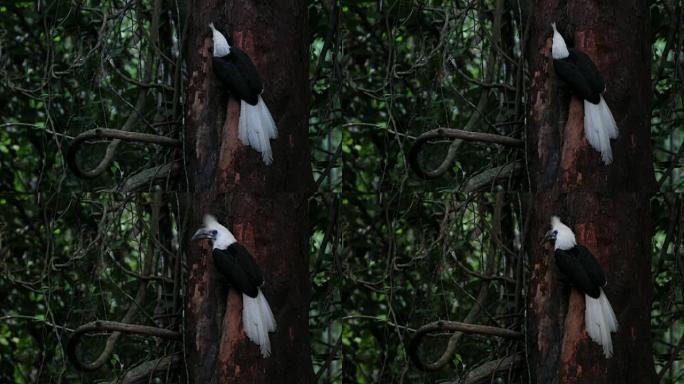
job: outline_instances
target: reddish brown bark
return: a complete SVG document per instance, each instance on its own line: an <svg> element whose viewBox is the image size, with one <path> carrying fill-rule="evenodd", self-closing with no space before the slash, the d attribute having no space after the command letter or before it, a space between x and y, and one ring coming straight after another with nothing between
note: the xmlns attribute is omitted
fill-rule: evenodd
<svg viewBox="0 0 684 384"><path fill-rule="evenodd" d="M612 383L616 382L649 383L654 381L650 327L650 304L651 300L650 269L649 203L645 195L627 193L610 196L598 193L573 191L566 194L544 193L537 194L532 202L535 206L530 229L529 250L532 266L528 314L528 346L530 366L533 378L539 383ZM584 297L562 282L550 245L545 248L537 246L548 227L549 216L557 213L574 229L578 242L584 245L595 255L606 272L608 283L605 291L617 315L620 327L618 332L613 334L614 356L605 360L600 346L589 339L584 328Z"/></svg>
<svg viewBox="0 0 684 384"><path fill-rule="evenodd" d="M650 56L648 24L648 3L642 0L608 4L585 0L563 2L554 0L536 3L528 53L532 74L530 124L527 135L531 185L535 192L528 242L532 271L528 307L528 347L531 377L537 383L650 383L655 381L650 330L650 246L649 199L655 187L649 131L651 90L650 85ZM544 248L537 246L549 226L550 216L558 215L575 231L578 241L589 248L606 271L608 284L605 290L617 315L620 326L618 333L613 335L614 355L611 359L604 359L601 347L589 339L584 328L584 297L561 282L551 247ZM620 137L612 142L614 161L609 167L602 163L598 152L591 148L583 135L583 104L569 92L554 73L550 55L552 30L549 24L555 21L568 44L587 53L605 76L607 88L606 99L618 124Z"/></svg>
<svg viewBox="0 0 684 384"><path fill-rule="evenodd" d="M245 337L241 323L242 298L233 290L227 290L215 271L208 246L186 243L185 247L189 272L185 337L189 377L195 383L306 383L312 380L308 326L309 289L307 200L313 188L310 166L307 123L309 95L308 82L308 48L306 3L302 1L273 1L269 2L201 0L194 2L187 39L187 64L189 80L186 116L186 160L190 192L186 201L190 219L185 230L186 242L200 224L203 213L214 213L252 253L263 271L266 282L263 291L269 301L279 328L271 335L272 357L265 359L261 357L257 346ZM211 35L207 26L210 22L225 25L234 45L248 52L260 72L265 88L263 96L279 128L279 137L272 142L274 161L271 166L264 165L259 153L239 142L237 131L239 103L225 94L211 71Z"/></svg>

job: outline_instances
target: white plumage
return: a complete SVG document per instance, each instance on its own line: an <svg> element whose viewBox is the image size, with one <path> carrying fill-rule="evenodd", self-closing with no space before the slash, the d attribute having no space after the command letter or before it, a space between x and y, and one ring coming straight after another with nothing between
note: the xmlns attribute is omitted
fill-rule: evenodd
<svg viewBox="0 0 684 384"><path fill-rule="evenodd" d="M610 110L602 95L601 94L599 104L594 104L584 99L584 120L585 136L592 147L601 153L602 160L606 165L611 163L613 159L610 139L615 139L618 135L618 128Z"/></svg>
<svg viewBox="0 0 684 384"><path fill-rule="evenodd" d="M552 43L552 55L553 59L560 59L565 58L569 56L569 52L565 42L562 36L556 29L556 23L552 23L551 25L554 31Z"/></svg>
<svg viewBox="0 0 684 384"><path fill-rule="evenodd" d="M276 323L269 305L265 297L259 288L257 297L253 298L243 294L243 326L245 333L251 341L259 345L261 355L265 358L270 356L271 352L271 347L270 343L269 332L275 332L276 328Z"/></svg>
<svg viewBox="0 0 684 384"><path fill-rule="evenodd" d="M213 56L217 57L221 57L230 54L230 47L226 39L215 27L213 23L210 23L209 26L212 31L213 45Z"/></svg>
<svg viewBox="0 0 684 384"><path fill-rule="evenodd" d="M609 359L613 354L613 347L612 343L611 332L617 332L618 326L617 319L613 311L612 307L602 288L599 298L595 299L585 294L585 323L586 331L593 341L601 345L603 349L604 356Z"/></svg>
<svg viewBox="0 0 684 384"><path fill-rule="evenodd" d="M249 145L261 154L263 162L267 165L271 164L273 160L272 152L269 140L277 138L277 128L268 108L259 94L257 104L253 106L241 99L241 104L239 122L239 138L244 145Z"/></svg>

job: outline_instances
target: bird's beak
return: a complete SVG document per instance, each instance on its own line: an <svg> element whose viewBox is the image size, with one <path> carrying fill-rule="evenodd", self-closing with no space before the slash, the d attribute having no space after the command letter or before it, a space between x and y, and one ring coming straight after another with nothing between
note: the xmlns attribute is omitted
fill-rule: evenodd
<svg viewBox="0 0 684 384"><path fill-rule="evenodd" d="M549 230L545 235L541 242L540 241L540 245L544 245L546 242L551 241L555 241L556 239L556 235L553 230Z"/></svg>
<svg viewBox="0 0 684 384"><path fill-rule="evenodd" d="M216 238L216 233L218 233L214 230L211 230L207 228L200 228L200 229L196 231L194 235L192 236L191 241L195 241L203 239L208 239L215 240Z"/></svg>

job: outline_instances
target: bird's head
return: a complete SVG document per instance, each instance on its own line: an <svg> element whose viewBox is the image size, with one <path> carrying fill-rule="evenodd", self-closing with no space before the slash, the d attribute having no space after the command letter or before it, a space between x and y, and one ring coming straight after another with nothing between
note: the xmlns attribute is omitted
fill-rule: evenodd
<svg viewBox="0 0 684 384"><path fill-rule="evenodd" d="M215 27L213 23L210 23L209 26L212 32L213 42L213 57L221 57L230 54L230 46L225 36L217 29Z"/></svg>
<svg viewBox="0 0 684 384"><path fill-rule="evenodd" d="M576 245L576 239L574 234L568 226L561 222L559 216L553 216L551 219L551 229L546 234L544 238L544 242L549 241L553 241L555 250L556 249L568 250Z"/></svg>
<svg viewBox="0 0 684 384"><path fill-rule="evenodd" d="M552 55L553 59L561 59L565 58L569 56L569 52L565 41L561 35L556 28L556 22L550 24L553 30Z"/></svg>
<svg viewBox="0 0 684 384"><path fill-rule="evenodd" d="M204 216L204 226L196 231L190 240L195 241L205 239L210 239L214 248L225 249L230 245L236 242L236 240L232 233L224 226L219 223L213 216L208 214Z"/></svg>

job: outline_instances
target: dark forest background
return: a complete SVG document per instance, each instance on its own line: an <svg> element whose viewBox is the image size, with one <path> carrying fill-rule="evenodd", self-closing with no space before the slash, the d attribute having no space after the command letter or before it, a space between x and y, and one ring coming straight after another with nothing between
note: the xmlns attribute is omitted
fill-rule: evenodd
<svg viewBox="0 0 684 384"><path fill-rule="evenodd" d="M530 264L528 258L530 208L539 197L528 173L527 148L443 139L425 144L417 159L423 169L441 169L431 180L418 177L408 163L408 152L419 135L443 126L525 140L532 82L527 46L532 5L515 1L318 1L308 3L309 79L311 93L308 130L315 191L308 198L309 264L311 287L309 322L313 371L316 382L396 383L529 382L525 341L465 335L456 339L441 333L427 337L419 351L423 361L434 361L448 348L441 369L429 373L417 369L406 352L414 333L423 325L439 319L498 326L524 332ZM126 382L135 375L148 382L185 382L183 342L127 335L119 338L104 366L92 373L78 372L68 360L64 347L75 328L92 320L122 320L182 331L187 266L183 236L188 230L188 204L195 189L186 173L185 116L189 77L185 64L197 48L188 46L189 2L158 0L41 1L9 1L0 4L0 367L0 382ZM657 190L649 194L650 259L652 287L651 328L656 376L661 384L684 381L684 209L682 205L684 186L684 8L681 1L652 1L642 23L648 23L652 88L650 133ZM67 162L76 139L96 128L109 128L173 138L173 143L137 143L100 138L83 143ZM104 351L106 336L86 337L78 355L92 361Z"/></svg>

